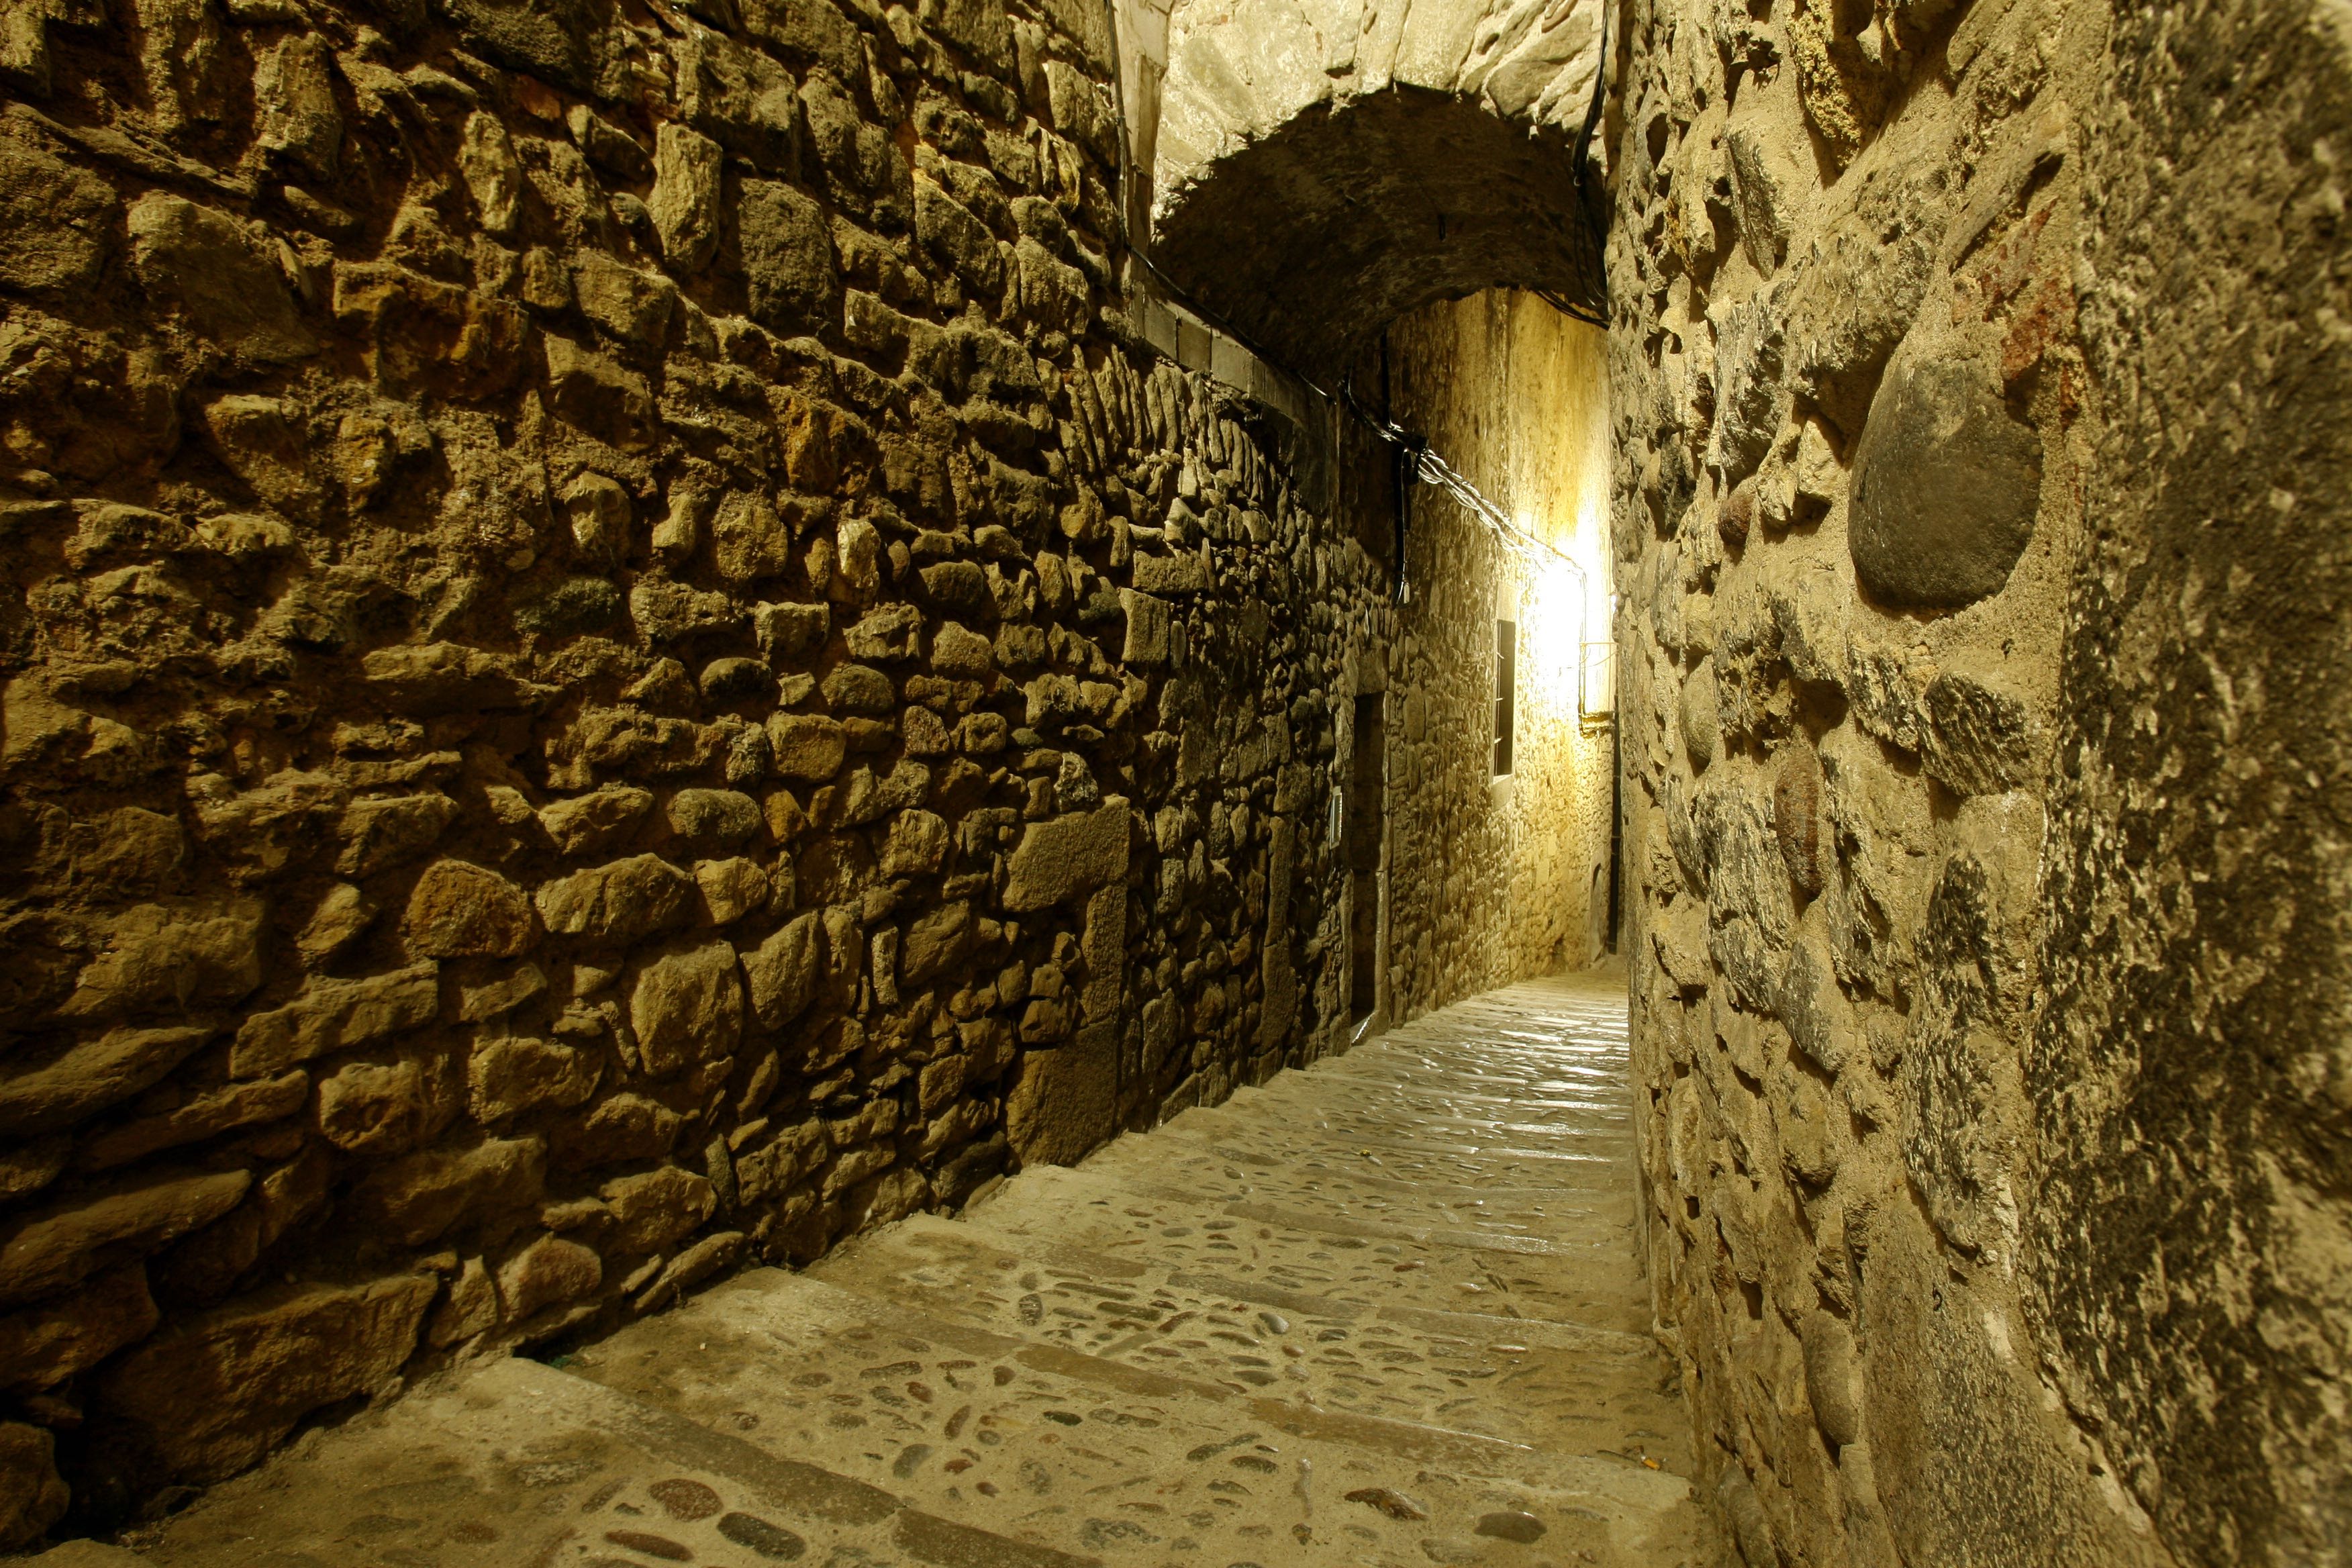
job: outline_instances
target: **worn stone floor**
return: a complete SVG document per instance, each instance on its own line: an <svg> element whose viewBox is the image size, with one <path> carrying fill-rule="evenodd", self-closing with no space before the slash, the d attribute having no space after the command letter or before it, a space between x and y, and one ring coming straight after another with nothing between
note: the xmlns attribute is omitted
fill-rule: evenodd
<svg viewBox="0 0 2352 1568"><path fill-rule="evenodd" d="M1648 1336L1647 1285L1637 1274L1622 980L1534 982L1486 994L1102 1150L1078 1168L1029 1170L953 1219L919 1215L849 1246L806 1272L758 1268L561 1360L482 1362L331 1431L314 1433L259 1472L218 1489L134 1546L160 1565L646 1568L669 1563L1043 1568L1087 1563L1196 1568L1451 1563L1706 1568L1720 1560L1689 1489L1688 1424L1667 1363Z"/></svg>

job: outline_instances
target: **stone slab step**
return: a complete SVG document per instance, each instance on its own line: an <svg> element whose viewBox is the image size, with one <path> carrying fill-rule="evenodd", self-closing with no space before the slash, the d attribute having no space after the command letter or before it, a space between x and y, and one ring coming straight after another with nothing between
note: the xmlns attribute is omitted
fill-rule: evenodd
<svg viewBox="0 0 2352 1568"><path fill-rule="evenodd" d="M1481 1105L1433 1096L1391 1095L1372 1089L1330 1087L1311 1094L1292 1094L1209 1108L1259 1119L1299 1120L1309 1129L1343 1138L1357 1132L1391 1139L1422 1138L1469 1147L1503 1143L1559 1152L1578 1152L1596 1147L1613 1151L1631 1142L1633 1121L1630 1110L1591 1109L1545 1111L1499 1103Z"/></svg>
<svg viewBox="0 0 2352 1568"><path fill-rule="evenodd" d="M1528 1148L1516 1142L1492 1144L1415 1140L1397 1130L1383 1137L1322 1130L1297 1119L1279 1123L1201 1107L1151 1131L1149 1145L1133 1137L1115 1141L1085 1162L1089 1166L1149 1169L1180 1159L1252 1165L1260 1170L1352 1171L1446 1187L1509 1187L1630 1190L1628 1150L1610 1140L1593 1139L1568 1148Z"/></svg>
<svg viewBox="0 0 2352 1568"><path fill-rule="evenodd" d="M1279 1075L1250 1092L1277 1100L1320 1100L1336 1095L1376 1094L1391 1100L1409 1100L1465 1108L1467 1114L1487 1116L1511 1111L1521 1120L1534 1121L1621 1111L1632 1105L1632 1095L1622 1087L1583 1086L1556 1079L1516 1082L1492 1080L1465 1081L1457 1075L1386 1070L1386 1064L1368 1061L1354 1068L1333 1068L1321 1065L1305 1071Z"/></svg>
<svg viewBox="0 0 2352 1568"><path fill-rule="evenodd" d="M484 1362L333 1431L317 1433L260 1471L217 1488L138 1545L145 1561L170 1568L374 1568L390 1563L456 1568L597 1568L675 1563L747 1564L771 1562L922 1564L934 1568L1085 1568L1099 1559L1013 1539L911 1505L895 1491L769 1448L597 1384L525 1359Z"/></svg>
<svg viewBox="0 0 2352 1568"><path fill-rule="evenodd" d="M1339 1220L1402 1227L1457 1246L1534 1253L1607 1254L1612 1282L1631 1274L1623 1248L1633 1243L1633 1204L1617 1164L1599 1160L1564 1174L1558 1161L1535 1170L1493 1166L1466 1172L1487 1180L1444 1180L1456 1170L1435 1174L1410 1146L1335 1142L1291 1160L1246 1146L1247 1138L1181 1138L1164 1129L1145 1138L1123 1138L1081 1166L1096 1175L1226 1201L1311 1211Z"/></svg>
<svg viewBox="0 0 2352 1568"><path fill-rule="evenodd" d="M1342 1092L1377 1092L1391 1096L1425 1096L1439 1101L1481 1107L1515 1106L1532 1111L1609 1110L1629 1105L1632 1097L1620 1087L1586 1086L1556 1079L1516 1081L1490 1079L1473 1080L1423 1069L1388 1071L1386 1064L1367 1062L1353 1069L1316 1068L1276 1077L1257 1091L1282 1097L1316 1098L1329 1086L1339 1086Z"/></svg>
<svg viewBox="0 0 2352 1568"><path fill-rule="evenodd" d="M1339 1055L1323 1058L1294 1075L1311 1079L1324 1076L1352 1075L1395 1079L1440 1079L1457 1087L1476 1086L1480 1092L1517 1094L1549 1087L1565 1092L1606 1091L1613 1087L1606 1071L1609 1058L1623 1055L1622 1042L1583 1047L1562 1045L1504 1058L1467 1045L1438 1040L1396 1042L1384 1040Z"/></svg>
<svg viewBox="0 0 2352 1568"><path fill-rule="evenodd" d="M1326 1204L1311 1206L1236 1201L1080 1170L1042 1167L1001 1188L966 1215L1000 1233L1083 1247L1111 1256L1375 1307L1399 1306L1544 1322L1574 1323L1590 1296L1577 1269L1549 1263L1563 1248L1546 1247L1517 1254L1458 1243L1445 1231L1351 1220ZM1580 1237L1598 1242L1622 1238L1627 1219L1585 1213L1562 1219L1563 1240Z"/></svg>
<svg viewBox="0 0 2352 1568"><path fill-rule="evenodd" d="M1095 1356L798 1274L757 1269L583 1352L572 1371L780 1454L821 1454L844 1473L1009 1539L1120 1564L1287 1563L1310 1568L1452 1562L1528 1565L1558 1560L1649 1564L1690 1531L1693 1509L1681 1476L1613 1458L1570 1472L1507 1446L1342 1416L1305 1419L1280 1401ZM1400 1493L1428 1517L1397 1518L1347 1493ZM1524 1534L1530 1520L1544 1530L1533 1543L1479 1534L1481 1525Z"/></svg>
<svg viewBox="0 0 2352 1568"><path fill-rule="evenodd" d="M983 1216L961 1223L914 1215L813 1266L815 1277L953 1320L1241 1394L1531 1447L1555 1458L1615 1453L1636 1429L1664 1446L1683 1419L1678 1400L1662 1391L1667 1367L1654 1346L1640 1335L1573 1328L1541 1336L1500 1318L1369 1306L1216 1273L1192 1272L992 1229Z"/></svg>

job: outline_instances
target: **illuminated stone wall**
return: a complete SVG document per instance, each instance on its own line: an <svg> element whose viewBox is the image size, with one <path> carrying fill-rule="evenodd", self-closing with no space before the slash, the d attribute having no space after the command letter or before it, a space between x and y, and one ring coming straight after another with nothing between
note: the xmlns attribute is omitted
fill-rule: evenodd
<svg viewBox="0 0 2352 1568"><path fill-rule="evenodd" d="M1389 329L1387 405L1400 423L1422 433L1534 542L1510 546L1434 486L1417 487L1406 555L1414 600L1403 609L1391 660L1391 765L1398 809L1390 872L1391 1008L1400 1019L1522 977L1590 966L1612 945L1608 914L1614 737L1605 716L1580 717L1580 671L1588 640L1606 647L1611 632L1605 337L1529 294L1496 291L1424 307ZM1513 771L1493 775L1496 620L1512 620L1517 645Z"/></svg>
<svg viewBox="0 0 2352 1568"><path fill-rule="evenodd" d="M2352 108L2341 14L2292 4L2114 8L2088 0L1722 7L1655 0L1628 6L1612 129L1612 375L1634 1021L1653 1280L1662 1328L1678 1340L1712 1484L1748 1563L2338 1563L2352 1535L2352 1222L2342 1027L2352 968L2335 785L2347 754L2346 401L2341 167Z"/></svg>
<svg viewBox="0 0 2352 1568"><path fill-rule="evenodd" d="M314 7L189 0L115 16L98 6L16 7L0 41L0 1546L116 1518L162 1484L215 1479L253 1461L305 1417L467 1356L593 1332L752 1259L796 1259L915 1207L952 1205L1020 1161L1069 1160L1166 1107L1215 1099L1338 1038L1339 876L1326 827L1337 694L1385 657L1387 580L1332 511L1328 434L1150 346L1114 278L1122 233L1106 18L1087 5L603 5Z"/></svg>

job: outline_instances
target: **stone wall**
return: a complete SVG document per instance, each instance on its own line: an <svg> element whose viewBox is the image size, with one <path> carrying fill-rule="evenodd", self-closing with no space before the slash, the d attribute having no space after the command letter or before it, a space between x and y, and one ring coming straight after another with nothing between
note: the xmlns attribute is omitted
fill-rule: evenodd
<svg viewBox="0 0 2352 1568"><path fill-rule="evenodd" d="M649 1310L743 1260L806 1258L857 1227L962 1199L1013 1163L1074 1158L1114 1132L1326 1048L1344 1025L1344 915L1326 770L1344 709L1392 634L1386 573L1338 525L1329 439L1148 348L1113 289L1122 224L1106 18L1091 5L690 0L683 8L444 0L336 9L262 0L17 6L0 37L0 1548L245 1467L296 1426L460 1356L544 1342Z"/></svg>
<svg viewBox="0 0 2352 1568"><path fill-rule="evenodd" d="M2347 126L2344 38L2320 12L2288 5L2125 14L2085 0L1722 7L1654 0L1628 6L1612 114L1612 341L1628 868L1648 1246L1661 1321L1678 1341L1713 1486L1751 1568L1791 1563L2341 1563L2352 1453L2343 1397L2352 1259L2339 1081L2347 963L2338 832L2319 800L2345 755L2340 148Z"/></svg>
<svg viewBox="0 0 2352 1568"><path fill-rule="evenodd" d="M1526 533L1533 547L1507 545L1440 489L1417 486L1405 557L1412 591L1391 656L1391 788L1413 809L1401 813L1391 852L1391 1007L1400 1019L1529 976L1590 967L1612 944L1608 915L1614 740L1604 710L1580 717L1579 676L1586 641L1607 643L1612 588L1606 520L1608 459L1604 336L1530 294L1498 291L1422 308L1387 331L1388 405L1397 421L1424 436ZM1516 626L1516 721L1511 773L1493 774L1496 620Z"/></svg>

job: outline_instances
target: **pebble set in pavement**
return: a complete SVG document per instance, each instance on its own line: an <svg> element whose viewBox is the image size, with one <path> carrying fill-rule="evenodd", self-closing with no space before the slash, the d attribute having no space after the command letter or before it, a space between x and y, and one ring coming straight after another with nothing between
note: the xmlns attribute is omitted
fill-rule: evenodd
<svg viewBox="0 0 2352 1568"><path fill-rule="evenodd" d="M167 1568L655 1568L672 1563L932 1568L1387 1568L1432 1563L1707 1568L1721 1560L1689 1490L1688 1423L1667 1362L1647 1335L1647 1284L1637 1276L1622 983L1536 981L1486 994L1102 1150L1078 1168L1026 1171L954 1219L921 1215L848 1246L804 1273L757 1268L565 1359L482 1363L298 1447L205 1499L140 1546Z"/></svg>

